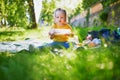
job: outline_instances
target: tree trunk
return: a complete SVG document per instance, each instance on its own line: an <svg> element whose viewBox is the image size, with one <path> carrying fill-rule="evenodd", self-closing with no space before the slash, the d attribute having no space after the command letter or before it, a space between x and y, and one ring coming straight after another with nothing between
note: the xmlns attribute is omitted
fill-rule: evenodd
<svg viewBox="0 0 120 80"><path fill-rule="evenodd" d="M32 25L31 24L31 28L36 29L37 27L37 26L35 15L34 6L33 0L28 0L29 5L29 9L30 21Z"/></svg>

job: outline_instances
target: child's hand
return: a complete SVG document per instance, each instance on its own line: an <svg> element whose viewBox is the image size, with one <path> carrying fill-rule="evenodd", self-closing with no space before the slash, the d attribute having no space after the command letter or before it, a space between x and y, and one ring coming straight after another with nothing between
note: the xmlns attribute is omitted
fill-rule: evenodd
<svg viewBox="0 0 120 80"><path fill-rule="evenodd" d="M70 33L72 34L69 36L73 37L74 35L74 33Z"/></svg>
<svg viewBox="0 0 120 80"><path fill-rule="evenodd" d="M54 32L55 34L54 29L51 29L49 33L50 36L54 34Z"/></svg>
<svg viewBox="0 0 120 80"><path fill-rule="evenodd" d="M51 36L50 34L50 39L53 39L54 38L54 34L52 34Z"/></svg>
<svg viewBox="0 0 120 80"><path fill-rule="evenodd" d="M70 34L64 34L67 36L73 37L75 35L72 33Z"/></svg>
<svg viewBox="0 0 120 80"><path fill-rule="evenodd" d="M66 36L70 36L70 34L65 34Z"/></svg>

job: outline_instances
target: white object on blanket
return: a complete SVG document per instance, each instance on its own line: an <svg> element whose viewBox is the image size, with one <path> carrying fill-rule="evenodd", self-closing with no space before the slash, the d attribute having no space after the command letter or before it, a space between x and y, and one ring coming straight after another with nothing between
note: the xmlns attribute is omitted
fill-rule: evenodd
<svg viewBox="0 0 120 80"><path fill-rule="evenodd" d="M92 42L98 45L101 44L101 40L97 38L95 38L90 42Z"/></svg>
<svg viewBox="0 0 120 80"><path fill-rule="evenodd" d="M71 34L71 30L69 29L51 29L50 32L51 36L53 34Z"/></svg>

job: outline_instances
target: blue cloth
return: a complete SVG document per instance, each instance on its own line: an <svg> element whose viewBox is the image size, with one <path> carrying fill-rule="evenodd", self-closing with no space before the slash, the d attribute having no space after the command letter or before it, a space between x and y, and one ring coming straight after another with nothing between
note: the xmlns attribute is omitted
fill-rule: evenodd
<svg viewBox="0 0 120 80"><path fill-rule="evenodd" d="M120 35L120 28L118 28L117 31L118 35Z"/></svg>
<svg viewBox="0 0 120 80"><path fill-rule="evenodd" d="M117 32L117 30L115 30L114 29L113 34L115 40L120 40L120 36Z"/></svg>
<svg viewBox="0 0 120 80"><path fill-rule="evenodd" d="M105 40L108 41L110 40L110 36L111 36L110 32L111 30L106 28L102 28L100 31L100 33Z"/></svg>
<svg viewBox="0 0 120 80"><path fill-rule="evenodd" d="M37 47L40 49L47 48L66 48L66 49L70 47L70 46L69 42L51 42L53 43L46 44L42 46Z"/></svg>

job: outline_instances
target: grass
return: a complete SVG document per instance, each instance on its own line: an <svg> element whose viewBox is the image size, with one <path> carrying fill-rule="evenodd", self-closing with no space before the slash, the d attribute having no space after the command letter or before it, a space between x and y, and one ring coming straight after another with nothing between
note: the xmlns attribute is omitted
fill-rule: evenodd
<svg viewBox="0 0 120 80"><path fill-rule="evenodd" d="M42 51L38 51L34 53L29 53L25 51L20 52L16 53L13 54L8 52L4 52L0 53L0 76L1 80L120 80L120 76L119 78L120 72L120 56L119 51L120 53L119 46L120 45L115 45L117 44L107 47L101 46L100 48L92 49L85 49L87 50L81 49L76 51L68 50L64 50L64 56L56 55L52 53L47 50L43 52ZM45 39L47 35L42 36L41 33L43 33L44 34L48 32L42 30L49 30L44 28L43 29L35 30L25 30L21 32L21 31L14 34L14 30L11 34L11 36L10 36L6 34L9 34L4 31L1 32L4 34L0 35L4 37L0 37L0 41L4 41L5 38L7 42L10 37L13 40L11 41L17 40L16 37L19 37L19 39L23 40L26 38L32 37L33 38ZM77 33L80 33L79 36L81 39L85 36L88 29L82 29L84 28L75 30ZM10 29L9 32L11 32ZM36 36L32 36L35 35L37 35ZM40 34L38 35L35 34Z"/></svg>

